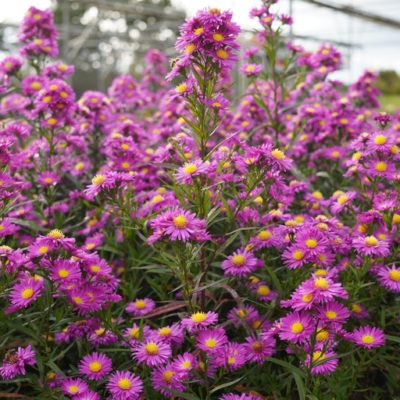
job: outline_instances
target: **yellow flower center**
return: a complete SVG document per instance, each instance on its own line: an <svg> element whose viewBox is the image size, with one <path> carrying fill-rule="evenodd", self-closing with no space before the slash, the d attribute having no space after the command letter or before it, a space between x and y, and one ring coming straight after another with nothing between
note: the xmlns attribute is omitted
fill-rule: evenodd
<svg viewBox="0 0 400 400"><path fill-rule="evenodd" d="M213 39L217 42L220 42L224 40L224 36L222 34L218 33L214 33L213 35Z"/></svg>
<svg viewBox="0 0 400 400"><path fill-rule="evenodd" d="M194 34L197 36L201 35L204 31L204 28L202 27L198 27L200 28L195 29Z"/></svg>
<svg viewBox="0 0 400 400"><path fill-rule="evenodd" d="M95 329L95 334L98 336L102 336L105 332L105 328L101 327L103 328L100 328L96 330Z"/></svg>
<svg viewBox="0 0 400 400"><path fill-rule="evenodd" d="M306 303L308 303L312 301L313 297L313 295L311 294L304 294L302 297L302 301Z"/></svg>
<svg viewBox="0 0 400 400"><path fill-rule="evenodd" d="M190 174L188 175L194 174L197 170L197 166L194 164L189 164L183 169L185 170L183 170L185 174Z"/></svg>
<svg viewBox="0 0 400 400"><path fill-rule="evenodd" d="M293 322L291 329L292 333L297 334L302 333L304 329L304 325L300 322L295 322L294 324Z"/></svg>
<svg viewBox="0 0 400 400"><path fill-rule="evenodd" d="M193 322L198 323L204 322L207 318L207 315L205 313L201 312L196 312L198 313L193 314L191 318Z"/></svg>
<svg viewBox="0 0 400 400"><path fill-rule="evenodd" d="M65 237L62 231L58 229L53 229L55 230L51 230L47 235L49 238L56 239L63 239Z"/></svg>
<svg viewBox="0 0 400 400"><path fill-rule="evenodd" d="M336 318L337 317L337 313L333 311L327 311L325 314L326 317L330 320L332 320Z"/></svg>
<svg viewBox="0 0 400 400"><path fill-rule="evenodd" d="M102 367L101 363L97 361L96 361L89 363L89 370L94 373L96 373L100 371L101 371Z"/></svg>
<svg viewBox="0 0 400 400"><path fill-rule="evenodd" d="M76 394L80 391L79 390L78 386L74 385L72 385L68 387L68 390L70 394Z"/></svg>
<svg viewBox="0 0 400 400"><path fill-rule="evenodd" d="M375 170L378 172L385 172L387 169L387 164L385 162L381 161L375 164Z"/></svg>
<svg viewBox="0 0 400 400"><path fill-rule="evenodd" d="M375 340L373 336L371 335L363 335L361 339L361 341L365 344L370 344L374 343Z"/></svg>
<svg viewBox="0 0 400 400"><path fill-rule="evenodd" d="M242 255L236 255L232 257L232 264L237 267L242 266L244 265L246 260L244 256Z"/></svg>
<svg viewBox="0 0 400 400"><path fill-rule="evenodd" d="M228 52L226 50L220 49L216 52L217 57L223 60L227 60L229 56Z"/></svg>
<svg viewBox="0 0 400 400"><path fill-rule="evenodd" d="M364 240L365 244L369 247L374 247L378 245L378 239L374 236L367 236Z"/></svg>
<svg viewBox="0 0 400 400"><path fill-rule="evenodd" d="M278 160L283 160L285 156L283 151L282 151L278 149L274 149L271 153L274 158Z"/></svg>
<svg viewBox="0 0 400 400"><path fill-rule="evenodd" d="M188 88L186 83L182 83L180 84L175 88L177 89L175 89L178 94L181 94L187 91Z"/></svg>
<svg viewBox="0 0 400 400"><path fill-rule="evenodd" d="M32 288L28 288L24 289L21 293L21 297L26 300L31 298L33 296L34 292Z"/></svg>
<svg viewBox="0 0 400 400"><path fill-rule="evenodd" d="M146 306L146 305L145 301L141 300L136 300L134 306L135 304L135 308L139 310L143 310Z"/></svg>
<svg viewBox="0 0 400 400"><path fill-rule="evenodd" d="M395 213L392 218L392 223L396 225L400 224L400 214L397 214Z"/></svg>
<svg viewBox="0 0 400 400"><path fill-rule="evenodd" d="M264 241L265 241L271 238L272 236L271 232L267 230L266 230L259 232L257 236L257 239Z"/></svg>
<svg viewBox="0 0 400 400"><path fill-rule="evenodd" d="M100 272L100 270L101 270L99 266L95 265L92 265L90 268L91 272L96 273Z"/></svg>
<svg viewBox="0 0 400 400"><path fill-rule="evenodd" d="M152 201L153 204L157 204L163 201L164 199L164 197L160 195L157 195L153 197L151 201Z"/></svg>
<svg viewBox="0 0 400 400"><path fill-rule="evenodd" d="M197 47L193 44L188 44L190 45L187 45L185 49L185 53L188 54L188 55L193 53L196 48Z"/></svg>
<svg viewBox="0 0 400 400"><path fill-rule="evenodd" d="M72 297L74 298L72 299L75 304L80 305L84 302L83 301L81 297L75 296L76 297Z"/></svg>
<svg viewBox="0 0 400 400"><path fill-rule="evenodd" d="M188 223L187 218L183 215L179 215L175 217L174 216L173 222L174 226L179 229L184 229L186 228Z"/></svg>
<svg viewBox="0 0 400 400"><path fill-rule="evenodd" d="M228 357L227 362L229 365L234 365L236 362L236 358L234 357Z"/></svg>
<svg viewBox="0 0 400 400"><path fill-rule="evenodd" d="M181 368L185 370L187 370L191 368L191 363L188 359L187 361L185 361L181 364Z"/></svg>
<svg viewBox="0 0 400 400"><path fill-rule="evenodd" d="M129 332L129 336L132 338L138 338L139 336L139 328L131 328Z"/></svg>
<svg viewBox="0 0 400 400"><path fill-rule="evenodd" d="M39 82L32 82L31 87L31 89L36 90L40 90L42 86Z"/></svg>
<svg viewBox="0 0 400 400"><path fill-rule="evenodd" d="M171 332L171 328L167 327L162 327L164 328L159 329L159 335L163 337L166 337L170 335L172 331Z"/></svg>
<svg viewBox="0 0 400 400"><path fill-rule="evenodd" d="M360 314L361 313L362 309L358 304L353 303L351 306L352 311L357 314Z"/></svg>
<svg viewBox="0 0 400 400"><path fill-rule="evenodd" d="M41 246L38 251L39 254L41 255L46 254L49 250L48 246Z"/></svg>
<svg viewBox="0 0 400 400"><path fill-rule="evenodd" d="M295 250L292 254L293 259L299 261L303 259L304 257L304 253L300 250Z"/></svg>
<svg viewBox="0 0 400 400"><path fill-rule="evenodd" d="M213 349L215 348L217 343L215 339L210 338L205 341L205 346L208 348Z"/></svg>
<svg viewBox="0 0 400 400"><path fill-rule="evenodd" d="M312 249L314 249L316 246L317 248L318 242L314 239L307 239L305 243L307 248Z"/></svg>
<svg viewBox="0 0 400 400"><path fill-rule="evenodd" d="M319 342L325 342L329 337L329 332L325 330L320 330L317 334L316 336L316 340Z"/></svg>
<svg viewBox="0 0 400 400"><path fill-rule="evenodd" d="M326 279L321 277L319 277L314 281L314 285L316 289L317 288L321 290L327 290L329 289L329 285Z"/></svg>
<svg viewBox="0 0 400 400"><path fill-rule="evenodd" d="M320 351L317 351L313 353L312 358L312 362L315 363L319 361L321 361L327 357Z"/></svg>
<svg viewBox="0 0 400 400"><path fill-rule="evenodd" d="M174 372L170 370L168 370L163 373L163 381L167 383L169 383L173 377L174 376Z"/></svg>
<svg viewBox="0 0 400 400"><path fill-rule="evenodd" d="M347 200L348 202L348 196L346 194L342 194L344 195L339 196L337 200L337 203L341 205L345 204L346 202Z"/></svg>
<svg viewBox="0 0 400 400"><path fill-rule="evenodd" d="M100 174L95 176L92 179L92 184L96 186L99 186L104 183L106 178L105 177L105 176Z"/></svg>
<svg viewBox="0 0 400 400"><path fill-rule="evenodd" d="M118 384L117 384L119 389L124 390L128 390L130 389L132 385L130 380L127 378L122 378L118 380Z"/></svg>
<svg viewBox="0 0 400 400"><path fill-rule="evenodd" d="M384 145L387 141L386 137L383 135L377 135L374 140L374 143L379 146Z"/></svg>
<svg viewBox="0 0 400 400"><path fill-rule="evenodd" d="M270 290L268 286L264 285L260 285L257 290L257 294L261 296L266 296L270 294Z"/></svg>
<svg viewBox="0 0 400 400"><path fill-rule="evenodd" d="M321 192L317 191L316 191L312 193L313 198L317 200L323 200L323 196Z"/></svg>
<svg viewBox="0 0 400 400"><path fill-rule="evenodd" d="M148 355L157 355L159 353L159 349L156 343L152 342L150 342L145 346L145 350Z"/></svg>
<svg viewBox="0 0 400 400"><path fill-rule="evenodd" d="M396 282L400 282L400 271L398 270L391 270L389 273L389 279Z"/></svg>
<svg viewBox="0 0 400 400"><path fill-rule="evenodd" d="M58 272L58 276L61 278L67 278L69 275L69 271L65 269L60 269Z"/></svg>
<svg viewBox="0 0 400 400"><path fill-rule="evenodd" d="M85 166L83 162L79 162L75 164L74 169L77 171L82 171L85 167Z"/></svg>

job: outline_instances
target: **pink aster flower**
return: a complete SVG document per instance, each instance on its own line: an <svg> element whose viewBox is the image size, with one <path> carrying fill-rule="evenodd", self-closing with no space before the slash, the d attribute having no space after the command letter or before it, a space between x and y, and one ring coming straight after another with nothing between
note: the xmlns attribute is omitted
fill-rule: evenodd
<svg viewBox="0 0 400 400"><path fill-rule="evenodd" d="M141 316L143 316L149 313L154 309L156 304L153 300L148 298L143 298L145 299L136 299L135 301L128 303L128 304L125 309L127 313L129 313L136 317Z"/></svg>
<svg viewBox="0 0 400 400"><path fill-rule="evenodd" d="M91 354L84 357L81 361L79 365L79 370L80 374L85 375L88 379L96 381L100 380L110 373L112 369L112 362L110 358L103 354L95 352Z"/></svg>
<svg viewBox="0 0 400 400"><path fill-rule="evenodd" d="M14 312L15 311L30 306L41 294L44 288L44 282L42 277L38 276L37 277L24 279L14 285L11 290L10 297L11 307L10 311Z"/></svg>
<svg viewBox="0 0 400 400"><path fill-rule="evenodd" d="M272 356L274 352L275 346L275 340L271 337L266 336L264 337L262 336L258 338L254 336L250 336L246 338L246 342L244 345L246 350L248 361L260 364L264 363L267 358Z"/></svg>
<svg viewBox="0 0 400 400"><path fill-rule="evenodd" d="M10 351L6 354L1 367L0 368L0 376L5 380L10 380L18 376L26 374L26 366L32 366L36 364L36 358L35 353L32 349L31 345L24 348L20 347L15 351Z"/></svg>
<svg viewBox="0 0 400 400"><path fill-rule="evenodd" d="M385 344L385 338L384 333L381 329L374 327L369 326L365 326L354 330L350 337L351 340L357 345L364 348L370 349L380 347Z"/></svg>
<svg viewBox="0 0 400 400"><path fill-rule="evenodd" d="M374 272L381 286L392 292L396 293L400 293L400 268L396 268L393 264L391 267L387 266L381 266L375 269Z"/></svg>
<svg viewBox="0 0 400 400"><path fill-rule="evenodd" d="M146 340L142 343L136 343L133 345L132 352L133 358L136 362L140 364L144 364L150 367L161 365L167 362L171 355L171 349L170 345L162 341L155 339L154 340L150 338Z"/></svg>
<svg viewBox="0 0 400 400"><path fill-rule="evenodd" d="M244 65L240 68L240 72L241 72L248 77L255 77L259 75L262 71L262 66L258 64L249 63Z"/></svg>
<svg viewBox="0 0 400 400"><path fill-rule="evenodd" d="M197 362L195 357L190 353L186 352L186 353L180 355L176 357L172 364L173 369L178 372L183 379L187 378L190 374L197 366Z"/></svg>
<svg viewBox="0 0 400 400"><path fill-rule="evenodd" d="M336 297L347 299L348 295L346 291L339 282L334 282L330 277L323 277L315 276L310 279L302 283L298 290L298 296L311 296L311 300L315 303L323 303L332 300Z"/></svg>
<svg viewBox="0 0 400 400"><path fill-rule="evenodd" d="M180 345L184 340L184 333L183 329L180 324L181 323L176 323L168 326L160 327L155 333L156 337L161 340L172 345Z"/></svg>
<svg viewBox="0 0 400 400"><path fill-rule="evenodd" d="M128 371L118 371L109 376L107 388L111 394L113 399L118 400L135 400L139 399L143 390L143 384L141 379Z"/></svg>
<svg viewBox="0 0 400 400"><path fill-rule="evenodd" d="M164 395L164 396L169 398L176 396L172 390L180 392L185 392L185 386L182 381L182 377L176 369L174 369L172 365L168 364L169 365L159 367L154 370L151 375L151 380L153 388Z"/></svg>
<svg viewBox="0 0 400 400"><path fill-rule="evenodd" d="M312 375L328 375L335 371L338 365L338 359L336 353L328 349L322 350L315 350L312 355L308 355L305 361L305 366L311 367L311 371Z"/></svg>
<svg viewBox="0 0 400 400"><path fill-rule="evenodd" d="M341 325L345 323L350 316L349 310L343 305L335 301L330 302L326 303L321 306L317 308L317 314L318 318L326 324L329 324L330 326L334 326L337 324Z"/></svg>
<svg viewBox="0 0 400 400"><path fill-rule="evenodd" d="M54 173L49 171L48 171L41 173L38 177L38 183L43 186L46 187L52 186L58 183L60 179L57 174Z"/></svg>
<svg viewBox="0 0 400 400"><path fill-rule="evenodd" d="M309 314L302 312L292 312L285 317L281 319L280 323L279 336L282 340L287 340L294 343L304 342L309 341L313 332L315 331L316 325L312 318Z"/></svg>
<svg viewBox="0 0 400 400"><path fill-rule="evenodd" d="M81 271L79 266L76 262L68 260L63 260L61 259L54 262L53 266L51 269L50 278L55 282L64 284L69 282L76 281L81 279Z"/></svg>
<svg viewBox="0 0 400 400"><path fill-rule="evenodd" d="M83 393L73 397L74 400L101 400L100 395L95 392L89 390Z"/></svg>
<svg viewBox="0 0 400 400"><path fill-rule="evenodd" d="M185 163L182 167L180 167L175 175L176 181L181 184L193 184L193 178L206 175L210 167L209 163L203 161L199 159L200 160L196 160L189 162Z"/></svg>
<svg viewBox="0 0 400 400"><path fill-rule="evenodd" d="M247 353L243 344L239 344L234 342L231 342L224 345L222 349L216 354L214 359L212 360L212 364L218 367L227 369L229 371L234 371L244 366L247 360Z"/></svg>
<svg viewBox="0 0 400 400"><path fill-rule="evenodd" d="M153 234L148 239L148 243L152 244L165 237L173 241L181 241L185 242L191 240L197 242L202 242L210 239L209 235L206 231L206 222L195 217L195 215L185 210L179 208L175 208L167 211L161 214L154 219L150 220L149 224L153 231Z"/></svg>
<svg viewBox="0 0 400 400"><path fill-rule="evenodd" d="M262 399L258 396L250 394L245 393L239 394L229 393L224 395L218 400L259 400Z"/></svg>
<svg viewBox="0 0 400 400"><path fill-rule="evenodd" d="M196 339L198 348L208 354L216 353L221 350L222 347L226 344L228 340L223 328L212 329L207 330L203 330L199 332Z"/></svg>
<svg viewBox="0 0 400 400"><path fill-rule="evenodd" d="M196 312L190 316L185 318L181 322L182 326L190 332L200 330L205 328L216 323L218 319L218 314L214 312Z"/></svg>
<svg viewBox="0 0 400 400"><path fill-rule="evenodd" d="M86 382L79 378L69 378L62 381L61 388L63 392L65 395L74 396L85 393L89 390L89 387Z"/></svg>
<svg viewBox="0 0 400 400"><path fill-rule="evenodd" d="M257 268L258 264L258 260L254 257L253 253L249 252L245 250L238 250L228 257L228 259L222 262L221 266L226 276L235 276L242 277L247 276L251 273Z"/></svg>
<svg viewBox="0 0 400 400"><path fill-rule="evenodd" d="M351 191L349 192L340 194L334 198L332 203L331 210L334 215L338 214L344 209L352 204L357 195L355 191Z"/></svg>
<svg viewBox="0 0 400 400"><path fill-rule="evenodd" d="M356 250L359 254L363 256L376 257L385 257L390 254L389 243L388 241L379 239L373 235L368 236L358 236L353 239L353 245Z"/></svg>

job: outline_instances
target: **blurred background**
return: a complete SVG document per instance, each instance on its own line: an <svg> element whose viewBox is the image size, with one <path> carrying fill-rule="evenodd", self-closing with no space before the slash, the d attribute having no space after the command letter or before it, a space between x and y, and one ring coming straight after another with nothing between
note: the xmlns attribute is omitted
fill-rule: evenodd
<svg viewBox="0 0 400 400"><path fill-rule="evenodd" d="M175 56L174 46L179 27L186 17L195 14L197 10L209 6L233 10L235 20L244 28L240 39L245 46L251 44L253 31L258 27L249 17L250 9L261 4L258 0L34 0L2 0L0 7L0 55L12 54L18 49L17 36L19 24L25 12L30 6L53 9L60 34L60 58L77 67L72 84L79 93L89 89L105 90L112 78L119 73L134 73L138 78L143 67L143 56L149 48L162 49L171 58ZM287 33L294 41L312 51L323 43L332 43L343 53L344 64L342 70L336 73L335 78L350 84L366 69L379 72L379 87L384 95L382 99L383 106L389 110L400 105L400 0L280 0L277 7L282 12L294 18L294 25Z"/></svg>

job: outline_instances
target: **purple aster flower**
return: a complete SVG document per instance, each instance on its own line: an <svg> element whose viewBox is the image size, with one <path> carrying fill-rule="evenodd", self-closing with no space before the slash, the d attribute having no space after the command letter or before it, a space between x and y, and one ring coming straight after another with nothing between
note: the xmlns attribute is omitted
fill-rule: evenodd
<svg viewBox="0 0 400 400"><path fill-rule="evenodd" d="M152 299L146 298L144 299L136 299L135 301L128 303L128 304L125 309L127 313L134 314L132 315L136 317L140 316L143 316L149 313L154 309L156 304L155 303Z"/></svg>
<svg viewBox="0 0 400 400"><path fill-rule="evenodd" d="M192 371L193 370L197 367L197 362L195 357L190 353L187 352L183 354L176 357L174 361L172 362L172 366L175 371L179 373L179 374L183 379L188 377Z"/></svg>
<svg viewBox="0 0 400 400"><path fill-rule="evenodd" d="M228 259L222 262L221 266L226 276L235 276L242 277L247 276L251 273L257 268L258 264L258 260L254 257L253 253L249 252L245 250L238 250L228 257Z"/></svg>
<svg viewBox="0 0 400 400"><path fill-rule="evenodd" d="M199 159L194 161L185 163L182 167L180 167L175 175L176 181L181 184L193 184L193 178L200 176L206 176L210 168L210 164Z"/></svg>
<svg viewBox="0 0 400 400"><path fill-rule="evenodd" d="M209 235L206 231L206 222L195 217L195 215L185 210L176 207L175 209L169 210L161 214L154 219L150 220L149 224L153 231L153 234L148 239L148 243L152 244L165 237L173 241L184 241L184 242L192 240L196 242L202 242L210 239Z"/></svg>
<svg viewBox="0 0 400 400"><path fill-rule="evenodd" d="M204 329L209 326L217 323L218 318L218 314L214 312L196 312L190 316L185 318L181 322L182 326L190 332Z"/></svg>
<svg viewBox="0 0 400 400"><path fill-rule="evenodd" d="M274 352L275 348L275 340L271 337L265 336L267 337L262 336L258 338L254 336L250 336L246 338L246 342L244 346L246 350L247 356L249 362L253 362L259 364L263 364L267 358L272 356Z"/></svg>
<svg viewBox="0 0 400 400"><path fill-rule="evenodd" d="M14 312L17 310L25 308L31 305L42 294L44 287L44 282L43 278L39 276L35 276L35 277L24 279L14 285L11 290L10 297L11 306L10 311Z"/></svg>
<svg viewBox="0 0 400 400"><path fill-rule="evenodd" d="M305 342L310 340L311 336L315 330L316 326L312 318L309 314L302 312L292 312L285 317L281 319L280 324L279 333L279 337L283 340L287 340L293 343Z"/></svg>
<svg viewBox="0 0 400 400"><path fill-rule="evenodd" d="M20 59L15 57L9 56L10 57L5 57L0 63L0 72L1 72L9 76L13 75L18 72L21 68L22 67L22 63Z"/></svg>
<svg viewBox="0 0 400 400"><path fill-rule="evenodd" d="M223 328L219 328L215 329L208 329L200 331L196 338L197 343L197 347L201 350L210 355L216 353L221 350L221 349L228 341L227 337Z"/></svg>
<svg viewBox="0 0 400 400"><path fill-rule="evenodd" d="M396 268L393 264L391 267L387 266L380 266L373 271L377 278L381 286L392 292L396 293L400 293L400 268Z"/></svg>
<svg viewBox="0 0 400 400"><path fill-rule="evenodd" d="M152 385L154 389L161 393L166 397L170 398L175 396L174 391L185 392L185 386L182 381L182 377L177 370L173 368L172 364L167 364L169 365L159 367L152 371L151 378Z"/></svg>
<svg viewBox="0 0 400 400"><path fill-rule="evenodd" d="M308 355L305 361L305 366L311 367L311 371L312 375L328 375L334 372L338 365L338 359L336 353L328 349L324 350L320 349L322 350L317 350L312 353L312 356Z"/></svg>
<svg viewBox="0 0 400 400"><path fill-rule="evenodd" d="M150 338L146 340L142 343L137 343L133 344L132 351L133 359L140 364L144 363L146 366L152 367L164 364L167 362L171 355L171 349L170 345L162 341L155 339L154 340Z"/></svg>
<svg viewBox="0 0 400 400"><path fill-rule="evenodd" d="M357 345L364 348L370 349L380 347L385 344L385 338L384 333L381 329L369 326L365 326L357 329L352 332L350 339Z"/></svg>
<svg viewBox="0 0 400 400"><path fill-rule="evenodd" d="M85 375L88 379L96 381L103 379L107 375L111 372L112 368L112 362L110 358L103 354L94 352L94 353L85 356L81 361L79 365L79 370L80 374Z"/></svg>
<svg viewBox="0 0 400 400"><path fill-rule="evenodd" d="M248 77L255 77L259 75L262 71L262 66L258 64L254 64L251 63L243 65L240 69L240 71Z"/></svg>
<svg viewBox="0 0 400 400"><path fill-rule="evenodd" d="M26 374L26 366L32 366L36 364L36 360L35 353L32 349L31 345L24 348L20 347L15 351L11 351L7 352L3 360L2 366L0 368L0 376L5 380L10 380L18 376Z"/></svg>
<svg viewBox="0 0 400 400"><path fill-rule="evenodd" d="M322 305L317 308L317 315L319 319L330 326L335 326L336 324L341 325L345 323L350 316L349 310L343 305L335 301L331 301Z"/></svg>
<svg viewBox="0 0 400 400"><path fill-rule="evenodd" d="M69 378L62 381L61 388L64 394L71 396L75 396L79 394L83 394L89 390L89 387L86 382L79 378Z"/></svg>
<svg viewBox="0 0 400 400"><path fill-rule="evenodd" d="M363 256L376 257L385 257L390 254L389 243L387 240L382 240L378 239L374 234L369 236L358 236L353 239L353 245L356 250L359 254Z"/></svg>
<svg viewBox="0 0 400 400"><path fill-rule="evenodd" d="M100 395L95 392L89 390L83 393L73 397L74 400L101 400Z"/></svg>
<svg viewBox="0 0 400 400"><path fill-rule="evenodd" d="M229 371L234 371L244 366L247 360L247 353L244 345L233 342L231 342L224 345L222 349L217 353L215 354L215 358L212 359L212 364L221 368L225 368Z"/></svg>
<svg viewBox="0 0 400 400"><path fill-rule="evenodd" d="M138 400L140 397L143 390L143 384L141 379L128 371L118 371L109 376L107 387L108 390L111 394L113 399L118 400Z"/></svg>

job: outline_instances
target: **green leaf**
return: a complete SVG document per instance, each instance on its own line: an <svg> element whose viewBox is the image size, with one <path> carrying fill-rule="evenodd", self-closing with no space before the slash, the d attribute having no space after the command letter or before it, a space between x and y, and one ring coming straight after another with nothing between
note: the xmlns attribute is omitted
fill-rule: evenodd
<svg viewBox="0 0 400 400"><path fill-rule="evenodd" d="M210 391L210 394L217 392L217 391L227 387L232 386L239 382L240 381L245 377L243 376L235 380L231 381L228 382L217 386Z"/></svg>

